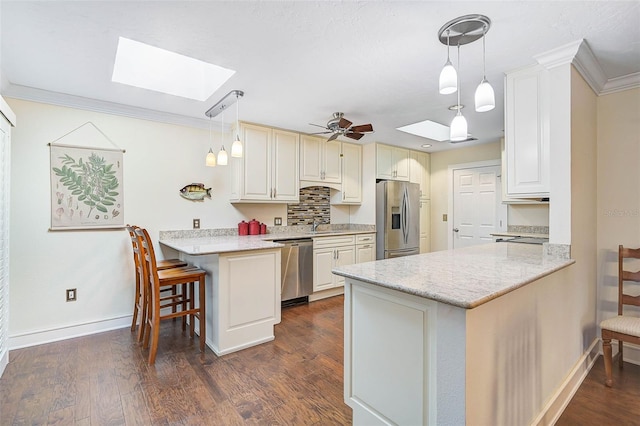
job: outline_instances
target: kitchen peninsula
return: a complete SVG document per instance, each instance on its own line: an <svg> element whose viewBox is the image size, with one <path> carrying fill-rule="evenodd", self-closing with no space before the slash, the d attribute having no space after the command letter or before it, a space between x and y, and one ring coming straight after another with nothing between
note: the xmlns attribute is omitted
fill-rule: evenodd
<svg viewBox="0 0 640 426"><path fill-rule="evenodd" d="M563 283L573 261L567 257L542 254L553 247L511 243L493 243L484 245L345 266L332 270L345 278L345 402L353 408L353 425L394 424L531 424L549 398L544 396L548 388L555 389L556 384L544 383L538 375L542 364L553 365L553 352L544 350L554 338L553 329L561 323L564 311L552 308L558 305L555 299L567 296L563 291Z"/></svg>

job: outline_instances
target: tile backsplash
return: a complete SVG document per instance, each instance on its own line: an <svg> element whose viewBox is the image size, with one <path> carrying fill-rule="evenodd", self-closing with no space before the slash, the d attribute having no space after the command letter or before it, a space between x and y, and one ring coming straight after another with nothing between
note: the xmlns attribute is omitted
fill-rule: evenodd
<svg viewBox="0 0 640 426"><path fill-rule="evenodd" d="M329 224L330 222L330 188L319 186L300 188L300 202L295 204L288 204L287 211L287 225L312 225L314 220Z"/></svg>

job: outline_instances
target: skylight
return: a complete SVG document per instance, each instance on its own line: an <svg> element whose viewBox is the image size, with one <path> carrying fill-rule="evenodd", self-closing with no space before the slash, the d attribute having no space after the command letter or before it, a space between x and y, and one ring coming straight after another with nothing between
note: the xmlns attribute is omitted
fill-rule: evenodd
<svg viewBox="0 0 640 426"><path fill-rule="evenodd" d="M201 101L206 100L233 75L235 71L139 42L119 36L119 41L115 61L112 81L132 86Z"/></svg>
<svg viewBox="0 0 640 426"><path fill-rule="evenodd" d="M398 130L415 135L426 138L438 141L444 141L449 140L450 132L450 127L428 120L427 120L397 128Z"/></svg>

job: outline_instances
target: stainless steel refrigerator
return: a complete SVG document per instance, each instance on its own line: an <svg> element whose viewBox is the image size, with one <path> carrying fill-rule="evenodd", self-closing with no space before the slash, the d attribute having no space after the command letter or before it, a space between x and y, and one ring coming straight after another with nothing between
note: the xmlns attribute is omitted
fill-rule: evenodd
<svg viewBox="0 0 640 426"><path fill-rule="evenodd" d="M414 183L395 181L379 181L376 188L376 229L377 233L376 248L376 259L382 259L419 254L419 185Z"/></svg>

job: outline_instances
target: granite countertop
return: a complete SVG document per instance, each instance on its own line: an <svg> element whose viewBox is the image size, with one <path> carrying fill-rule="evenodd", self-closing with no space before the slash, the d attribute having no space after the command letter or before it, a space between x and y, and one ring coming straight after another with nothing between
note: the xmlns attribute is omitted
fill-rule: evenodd
<svg viewBox="0 0 640 426"><path fill-rule="evenodd" d="M241 236L237 235L219 235L202 230L202 232L184 231L161 231L160 243L178 251L190 255L205 255L275 248L284 246L275 241L305 238L316 238L336 236L375 233L373 229L331 229L321 230L315 233L305 229L300 231L292 231L278 232L256 235Z"/></svg>
<svg viewBox="0 0 640 426"><path fill-rule="evenodd" d="M549 234L530 233L524 232L495 232L497 233L492 233L489 235L495 236L516 237L521 237L542 238L549 238Z"/></svg>
<svg viewBox="0 0 640 426"><path fill-rule="evenodd" d="M334 268L333 273L350 278L467 309L471 309L570 265L576 262L571 259L556 258L543 255L543 246L501 242L463 248L356 264Z"/></svg>

